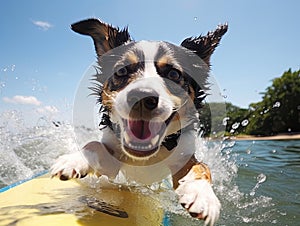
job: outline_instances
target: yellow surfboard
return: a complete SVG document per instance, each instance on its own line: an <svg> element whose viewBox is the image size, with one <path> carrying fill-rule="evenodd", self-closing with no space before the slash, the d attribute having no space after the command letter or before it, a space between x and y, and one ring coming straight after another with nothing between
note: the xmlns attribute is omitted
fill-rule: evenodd
<svg viewBox="0 0 300 226"><path fill-rule="evenodd" d="M55 178L51 179L48 173L15 186L7 187L0 190L0 225L31 226L39 225L46 226L58 226L62 225L67 226L74 226L78 225L83 226L146 226L150 225L157 226L161 225L165 226L169 224L164 218L164 212L160 205L159 201L151 196L122 189L108 187L104 188L94 189L89 186L85 186L75 180L61 181Z"/></svg>

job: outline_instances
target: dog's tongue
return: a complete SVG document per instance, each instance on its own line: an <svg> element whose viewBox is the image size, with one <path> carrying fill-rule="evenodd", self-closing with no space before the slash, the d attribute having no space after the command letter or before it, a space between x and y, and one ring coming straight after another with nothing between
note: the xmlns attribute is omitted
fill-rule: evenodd
<svg viewBox="0 0 300 226"><path fill-rule="evenodd" d="M149 126L149 121L137 120L129 120L128 125L129 123L129 127L134 136L139 139L144 140L150 137L151 136L151 132Z"/></svg>

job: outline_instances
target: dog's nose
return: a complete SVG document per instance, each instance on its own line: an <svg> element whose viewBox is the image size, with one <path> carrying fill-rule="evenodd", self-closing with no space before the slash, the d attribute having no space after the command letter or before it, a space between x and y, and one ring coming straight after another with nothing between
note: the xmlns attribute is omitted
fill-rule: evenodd
<svg viewBox="0 0 300 226"><path fill-rule="evenodd" d="M145 108L149 110L154 110L158 105L158 96L151 96L144 98L142 101L144 105Z"/></svg>
<svg viewBox="0 0 300 226"><path fill-rule="evenodd" d="M148 110L154 110L158 105L159 99L159 95L156 91L152 90L143 90L137 89L139 90L134 89L136 90L131 90L128 94L127 101L128 105L132 108L140 107L141 106Z"/></svg>

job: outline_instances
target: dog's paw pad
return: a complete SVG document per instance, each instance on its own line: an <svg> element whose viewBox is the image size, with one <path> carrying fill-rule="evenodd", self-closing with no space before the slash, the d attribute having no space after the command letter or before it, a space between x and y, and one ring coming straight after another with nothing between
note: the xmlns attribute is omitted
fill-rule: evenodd
<svg viewBox="0 0 300 226"><path fill-rule="evenodd" d="M189 212L192 217L200 219L205 220L205 225L212 225L216 222L219 217L221 205L218 199L214 193L210 184L207 180L193 180L191 181L183 181L176 190L179 197L179 201L184 208Z"/></svg>
<svg viewBox="0 0 300 226"><path fill-rule="evenodd" d="M51 176L53 177L57 177L61 180L65 181L74 178L81 178L85 177L88 173L90 168L88 165L80 155L76 154L67 154L69 155L64 155L58 158L54 164L51 168Z"/></svg>

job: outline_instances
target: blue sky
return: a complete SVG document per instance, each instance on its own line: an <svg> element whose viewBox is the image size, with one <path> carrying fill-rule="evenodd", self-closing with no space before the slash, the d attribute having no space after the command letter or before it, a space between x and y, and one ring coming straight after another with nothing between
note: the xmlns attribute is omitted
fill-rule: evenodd
<svg viewBox="0 0 300 226"><path fill-rule="evenodd" d="M0 54L0 113L8 109L22 109L33 110L38 114L63 115L70 117L75 92L85 71L95 59L95 53L91 39L77 34L70 30L70 24L86 18L95 17L119 27L128 26L132 37L136 40L162 40L177 44L187 37L200 35L216 28L219 23L228 22L230 28L212 57L212 73L217 81L227 101L242 107L246 107L252 102L261 101L261 93L270 85L272 79L279 76L287 69L298 70L300 65L300 42L299 15L300 1L246 0L216 1L202 0L172 1L159 1L155 0L143 1L102 1L98 0L80 1L57 1L32 0L22 1L1 1L0 25L1 29Z"/></svg>

